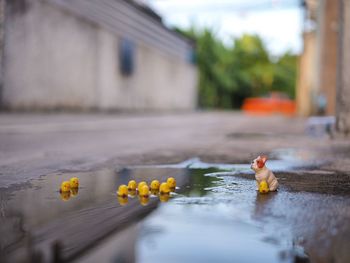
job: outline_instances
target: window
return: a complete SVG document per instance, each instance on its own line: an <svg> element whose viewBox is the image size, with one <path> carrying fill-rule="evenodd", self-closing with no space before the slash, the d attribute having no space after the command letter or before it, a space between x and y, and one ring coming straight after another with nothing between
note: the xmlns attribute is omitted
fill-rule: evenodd
<svg viewBox="0 0 350 263"><path fill-rule="evenodd" d="M133 41L130 40L125 38L122 38L120 42L119 49L119 57L120 71L122 75L126 76L130 76L133 74L134 68L135 45L134 45Z"/></svg>

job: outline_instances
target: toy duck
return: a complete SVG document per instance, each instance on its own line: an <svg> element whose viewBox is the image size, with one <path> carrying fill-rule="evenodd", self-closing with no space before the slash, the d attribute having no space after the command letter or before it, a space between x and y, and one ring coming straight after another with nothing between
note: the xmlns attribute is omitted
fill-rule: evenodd
<svg viewBox="0 0 350 263"><path fill-rule="evenodd" d="M71 189L70 185L70 182L69 181L66 181L62 182L60 189L60 192L70 192L70 187Z"/></svg>
<svg viewBox="0 0 350 263"><path fill-rule="evenodd" d="M125 206L128 202L128 197L126 196L119 196L118 194L118 201L121 206Z"/></svg>
<svg viewBox="0 0 350 263"><path fill-rule="evenodd" d="M140 196L139 199L140 203L142 206L146 206L147 205L149 201L149 197L147 196Z"/></svg>
<svg viewBox="0 0 350 263"><path fill-rule="evenodd" d="M166 182L171 190L174 190L176 186L176 182L175 178L171 177L170 176L167 180L167 182Z"/></svg>
<svg viewBox="0 0 350 263"><path fill-rule="evenodd" d="M138 184L137 189L139 192L140 190L141 189L143 185L147 185L147 183L143 181L142 181Z"/></svg>
<svg viewBox="0 0 350 263"><path fill-rule="evenodd" d="M269 192L269 188L267 182L264 180L260 182L259 187L259 193L264 194L268 193Z"/></svg>
<svg viewBox="0 0 350 263"><path fill-rule="evenodd" d="M153 180L150 185L151 190L159 190L160 184L161 183L157 180Z"/></svg>
<svg viewBox="0 0 350 263"><path fill-rule="evenodd" d="M168 194L170 193L170 189L167 183L163 182L164 183L161 183L159 190L160 194Z"/></svg>
<svg viewBox="0 0 350 263"><path fill-rule="evenodd" d="M71 192L70 190L71 194L71 196L74 197L78 195L79 188L71 188Z"/></svg>
<svg viewBox="0 0 350 263"><path fill-rule="evenodd" d="M149 187L146 185L142 185L142 186L139 190L139 196L142 197L148 197L149 195Z"/></svg>
<svg viewBox="0 0 350 263"><path fill-rule="evenodd" d="M137 184L135 180L130 180L128 183L128 190L131 191L136 190Z"/></svg>
<svg viewBox="0 0 350 263"><path fill-rule="evenodd" d="M163 194L159 195L159 200L162 202L168 202L169 198L170 198L170 194L168 192L167 194Z"/></svg>
<svg viewBox="0 0 350 263"><path fill-rule="evenodd" d="M117 195L123 197L127 197L128 195L128 189L126 185L120 185L117 192Z"/></svg>
<svg viewBox="0 0 350 263"><path fill-rule="evenodd" d="M71 192L70 191L62 192L61 190L60 195L61 199L64 201L68 201L69 200L71 196Z"/></svg>
<svg viewBox="0 0 350 263"><path fill-rule="evenodd" d="M79 179L76 177L71 177L69 183L70 181L70 188L78 188L79 186Z"/></svg>

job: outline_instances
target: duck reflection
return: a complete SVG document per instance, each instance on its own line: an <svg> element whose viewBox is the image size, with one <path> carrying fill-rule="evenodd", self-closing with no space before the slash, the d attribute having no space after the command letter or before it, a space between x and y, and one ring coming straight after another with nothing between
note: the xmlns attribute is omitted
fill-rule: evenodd
<svg viewBox="0 0 350 263"><path fill-rule="evenodd" d="M60 194L61 200L66 201L68 201L69 200L71 196L71 192L69 191L64 192L60 191Z"/></svg>
<svg viewBox="0 0 350 263"><path fill-rule="evenodd" d="M128 202L128 197L126 196L118 196L117 198L119 203L121 206L125 206Z"/></svg>
<svg viewBox="0 0 350 263"><path fill-rule="evenodd" d="M146 206L149 202L149 196L139 196L139 201L142 206Z"/></svg>
<svg viewBox="0 0 350 263"><path fill-rule="evenodd" d="M72 197L76 197L78 195L79 189L80 188L72 188L68 191L59 191L60 197L62 201L67 201Z"/></svg>
<svg viewBox="0 0 350 263"><path fill-rule="evenodd" d="M157 196L159 194L159 190L157 189L151 189L150 191L152 195Z"/></svg>
<svg viewBox="0 0 350 263"><path fill-rule="evenodd" d="M136 189L134 190L129 189L128 192L129 197L134 198L135 197L137 192L136 193Z"/></svg>
<svg viewBox="0 0 350 263"><path fill-rule="evenodd" d="M78 195L79 189L80 188L72 188L71 191L71 196L74 197Z"/></svg>
<svg viewBox="0 0 350 263"><path fill-rule="evenodd" d="M162 202L168 202L170 198L170 194L168 193L164 193L159 195L159 200Z"/></svg>

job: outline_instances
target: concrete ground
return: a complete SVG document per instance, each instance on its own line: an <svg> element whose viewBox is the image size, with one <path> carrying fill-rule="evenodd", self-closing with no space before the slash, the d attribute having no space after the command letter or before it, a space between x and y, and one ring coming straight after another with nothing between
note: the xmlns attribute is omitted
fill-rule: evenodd
<svg viewBox="0 0 350 263"><path fill-rule="evenodd" d="M154 164L179 162L194 157L198 157L207 162L232 163L247 163L260 154L267 154L273 159L277 154L288 155L293 150L294 155L309 161L316 161L317 170L323 170L322 180L332 181L335 173L348 181L350 170L350 140L340 139L331 139L326 136L312 137L305 134L306 120L279 116L264 117L250 116L235 112L196 112L192 113L164 114L136 114L36 114L2 113L0 117L0 186L5 187L57 171L88 171L103 168L119 167L135 164ZM345 187L341 192L348 192L349 188ZM298 185L292 185L298 189Z"/></svg>

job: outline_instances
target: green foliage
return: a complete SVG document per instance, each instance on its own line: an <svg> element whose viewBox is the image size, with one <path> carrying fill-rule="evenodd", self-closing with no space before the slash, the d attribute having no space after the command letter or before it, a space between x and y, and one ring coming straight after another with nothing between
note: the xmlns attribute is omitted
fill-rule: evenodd
<svg viewBox="0 0 350 263"><path fill-rule="evenodd" d="M282 91L286 93L291 98L295 98L295 86L297 70L296 63L296 56L291 54L288 52L281 57L279 59L274 65L274 79L273 83L272 90L277 91Z"/></svg>
<svg viewBox="0 0 350 263"><path fill-rule="evenodd" d="M296 61L297 57L288 52L273 61L263 42L259 36L255 35L244 35L240 38L234 40L232 47L227 47L217 38L212 30L206 29L201 31L197 31L193 29L184 31L177 29L177 31L196 41L196 54L199 73L199 99L198 103L200 108L239 108L246 97L267 95L270 91L277 91L284 92L292 98L294 98L296 73Z"/></svg>

